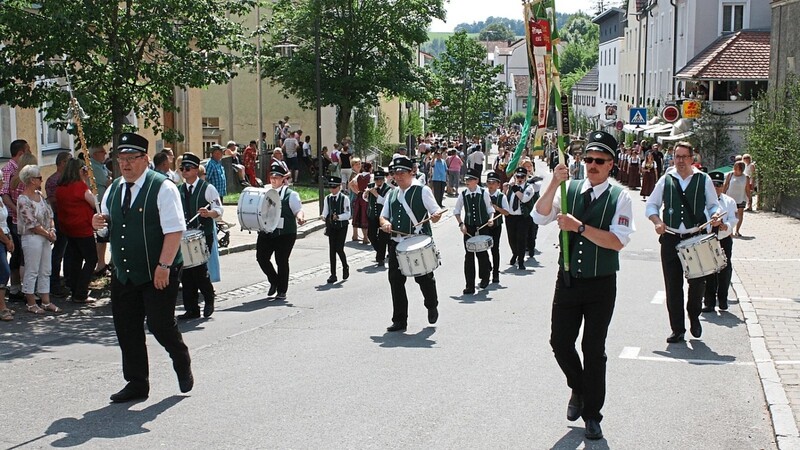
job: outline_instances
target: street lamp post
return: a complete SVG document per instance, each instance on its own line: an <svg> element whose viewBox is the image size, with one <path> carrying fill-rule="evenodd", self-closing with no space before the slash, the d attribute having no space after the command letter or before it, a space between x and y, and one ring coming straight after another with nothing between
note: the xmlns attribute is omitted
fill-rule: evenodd
<svg viewBox="0 0 800 450"><path fill-rule="evenodd" d="M322 134L321 113L321 78L320 33L320 17L321 13L319 10L315 20L315 83L316 105L316 121L317 128L316 143L318 162L318 181L319 203L319 210L321 216L324 206L324 195L323 180L324 176L323 167L323 157L321 149Z"/></svg>
<svg viewBox="0 0 800 450"><path fill-rule="evenodd" d="M260 62L261 54L261 38L260 34L257 34L256 39L256 64L257 84L258 106L258 127L259 155L263 162L266 158L266 143L263 137L263 106L262 83L262 78ZM260 27L260 2L256 2L257 29ZM269 167L266 167L266 172L265 181L267 181L269 173ZM265 167L264 162L260 166Z"/></svg>

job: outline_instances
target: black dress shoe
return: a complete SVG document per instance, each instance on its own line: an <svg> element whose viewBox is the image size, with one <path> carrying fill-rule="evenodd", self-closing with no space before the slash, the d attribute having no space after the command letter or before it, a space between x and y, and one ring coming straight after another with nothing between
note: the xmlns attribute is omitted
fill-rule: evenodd
<svg viewBox="0 0 800 450"><path fill-rule="evenodd" d="M393 322L391 326L387 327L387 331L390 332L402 331L406 331L407 327L407 324L395 323Z"/></svg>
<svg viewBox="0 0 800 450"><path fill-rule="evenodd" d="M515 256L513 256L510 261L509 264L511 265L515 265L517 260L517 257Z"/></svg>
<svg viewBox="0 0 800 450"><path fill-rule="evenodd" d="M343 266L343 280L347 280L349 277L349 266L345 266L344 268Z"/></svg>
<svg viewBox="0 0 800 450"><path fill-rule="evenodd" d="M187 373L182 376L179 376L179 388L181 393L187 393L191 391L193 387L194 383L193 373L192 375L191 369L188 369Z"/></svg>
<svg viewBox="0 0 800 450"><path fill-rule="evenodd" d="M200 318L200 314L198 310L197 312L186 312L182 314L177 317L177 320L182 321L190 320Z"/></svg>
<svg viewBox="0 0 800 450"><path fill-rule="evenodd" d="M439 315L438 309L435 307L433 308L428 310L428 321L430 324L434 324L437 322Z"/></svg>
<svg viewBox="0 0 800 450"><path fill-rule="evenodd" d="M585 421L585 437L590 440L598 440L603 438L603 433L599 421L593 419L589 419Z"/></svg>
<svg viewBox="0 0 800 450"><path fill-rule="evenodd" d="M489 280L487 279L480 281L479 287L482 289L486 289L487 288L489 284Z"/></svg>
<svg viewBox="0 0 800 450"><path fill-rule="evenodd" d="M271 284L269 289L268 294L269 297L274 296L277 292L277 285L273 284Z"/></svg>
<svg viewBox="0 0 800 450"><path fill-rule="evenodd" d="M138 400L143 400L148 398L149 393L149 389L136 388L129 383L120 391L110 396L111 402L116 403L121 403L133 401Z"/></svg>
<svg viewBox="0 0 800 450"><path fill-rule="evenodd" d="M690 320L690 331L693 337L698 338L700 338L702 334L702 327L699 318L695 318Z"/></svg>
<svg viewBox="0 0 800 450"><path fill-rule="evenodd" d="M203 313L203 317L207 318L211 316L214 312L215 311L214 304L214 298L212 298L208 300L205 300L204 305Z"/></svg>
<svg viewBox="0 0 800 450"><path fill-rule="evenodd" d="M526 270L524 263L525 262L520 262L518 265L518 269L524 271Z"/></svg>
<svg viewBox="0 0 800 450"><path fill-rule="evenodd" d="M500 282L499 277L500 276L495 276L494 278L493 276L492 283L497 284Z"/></svg>
<svg viewBox="0 0 800 450"><path fill-rule="evenodd" d="M379 267L385 267L385 260L378 260L376 266Z"/></svg>
<svg viewBox="0 0 800 450"><path fill-rule="evenodd" d="M725 302L720 301L719 304L719 310L722 311L727 311L728 309L728 305L727 301Z"/></svg>
<svg viewBox="0 0 800 450"><path fill-rule="evenodd" d="M570 398L568 403L567 416L567 420L571 421L575 421L581 416L583 404L583 400L582 395L574 391L573 391Z"/></svg>
<svg viewBox="0 0 800 450"><path fill-rule="evenodd" d="M678 333L674 332L668 336L666 340L667 343L676 343L685 341L684 337L684 333Z"/></svg>
<svg viewBox="0 0 800 450"><path fill-rule="evenodd" d="M713 306L706 306L701 309L701 312L706 313L710 312L714 312L715 311L715 307Z"/></svg>
<svg viewBox="0 0 800 450"><path fill-rule="evenodd" d="M330 284L334 283L338 281L338 279L336 275L332 275L327 279L327 283Z"/></svg>
<svg viewBox="0 0 800 450"><path fill-rule="evenodd" d="M465 295L470 295L475 294L475 289L473 288L466 288L461 292Z"/></svg>
<svg viewBox="0 0 800 450"><path fill-rule="evenodd" d="M275 296L275 300L284 300L287 298L286 293L279 293Z"/></svg>

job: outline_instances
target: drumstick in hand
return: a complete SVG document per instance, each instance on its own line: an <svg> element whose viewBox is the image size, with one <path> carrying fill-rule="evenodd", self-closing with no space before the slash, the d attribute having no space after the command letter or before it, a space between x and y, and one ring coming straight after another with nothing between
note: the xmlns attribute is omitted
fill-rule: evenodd
<svg viewBox="0 0 800 450"><path fill-rule="evenodd" d="M196 219L200 216L200 212L198 210L198 213L189 220L187 221L187 225ZM211 203L208 203L205 208L207 208L211 206Z"/></svg>

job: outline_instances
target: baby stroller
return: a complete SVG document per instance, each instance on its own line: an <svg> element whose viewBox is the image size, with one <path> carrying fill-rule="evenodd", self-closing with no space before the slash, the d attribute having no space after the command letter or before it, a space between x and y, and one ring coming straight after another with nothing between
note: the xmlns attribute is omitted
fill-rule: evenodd
<svg viewBox="0 0 800 450"><path fill-rule="evenodd" d="M216 221L216 228L218 244L218 248L226 248L230 243L230 230L229 232L230 225L223 221Z"/></svg>

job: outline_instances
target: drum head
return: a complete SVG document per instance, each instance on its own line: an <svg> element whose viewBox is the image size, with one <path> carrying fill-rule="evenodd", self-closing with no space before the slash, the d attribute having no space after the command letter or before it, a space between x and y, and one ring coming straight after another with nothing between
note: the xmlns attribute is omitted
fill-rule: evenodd
<svg viewBox="0 0 800 450"><path fill-rule="evenodd" d="M196 229L188 229L183 232L183 239L188 241L198 239L204 239L204 235L203 231Z"/></svg>
<svg viewBox="0 0 800 450"><path fill-rule="evenodd" d="M480 243L489 241L493 240L491 236L481 235L478 236L474 236L468 239L467 242L470 243Z"/></svg>
<svg viewBox="0 0 800 450"><path fill-rule="evenodd" d="M404 252L411 251L417 249L422 248L429 244L432 240L431 236L423 235L415 235L405 239L397 245L397 251Z"/></svg>
<svg viewBox="0 0 800 450"><path fill-rule="evenodd" d="M278 191L270 188L266 190L261 207L261 213L259 221L261 226L262 231L269 233L275 230L279 223L281 216L281 200Z"/></svg>

